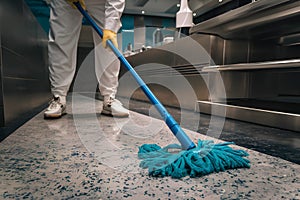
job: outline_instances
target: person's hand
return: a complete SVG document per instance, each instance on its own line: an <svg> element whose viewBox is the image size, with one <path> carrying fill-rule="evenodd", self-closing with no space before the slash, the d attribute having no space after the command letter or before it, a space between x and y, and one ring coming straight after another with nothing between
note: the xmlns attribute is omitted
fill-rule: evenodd
<svg viewBox="0 0 300 200"><path fill-rule="evenodd" d="M79 2L83 9L86 10L86 8L85 1L83 0L67 0L67 1L72 7L76 9L77 8L74 4L74 2Z"/></svg>
<svg viewBox="0 0 300 200"><path fill-rule="evenodd" d="M107 40L111 40L111 41L117 49L118 47L117 38L117 34L113 31L106 29L104 29L103 32L102 44L105 49L107 46L106 44Z"/></svg>

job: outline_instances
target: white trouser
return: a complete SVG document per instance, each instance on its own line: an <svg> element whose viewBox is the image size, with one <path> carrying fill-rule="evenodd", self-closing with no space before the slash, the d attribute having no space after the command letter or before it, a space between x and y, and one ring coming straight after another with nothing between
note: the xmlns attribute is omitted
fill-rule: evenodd
<svg viewBox="0 0 300 200"><path fill-rule="evenodd" d="M52 94L55 96L60 96L64 102L75 73L76 67L77 48L82 22L82 15L77 9L73 9L65 0L54 0L51 2L50 17L50 27L48 48L49 58L49 67L51 87ZM106 97L108 96L114 98L117 91L119 70L120 66L118 59L114 56L112 52L104 49L101 44L101 40L98 34L93 30L93 39L95 47L95 70L98 81L101 94ZM105 0L86 0L86 6L89 13L99 26L102 28L105 18Z"/></svg>

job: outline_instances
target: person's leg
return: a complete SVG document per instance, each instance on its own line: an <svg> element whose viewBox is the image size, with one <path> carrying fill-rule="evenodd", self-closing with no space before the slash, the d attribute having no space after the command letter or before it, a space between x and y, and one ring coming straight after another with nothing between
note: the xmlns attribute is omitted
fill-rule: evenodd
<svg viewBox="0 0 300 200"><path fill-rule="evenodd" d="M46 117L59 117L65 113L66 96L72 81L75 73L76 67L77 46L82 22L82 18L81 14L77 10L73 8L64 0L52 0L50 8L50 26L48 47L49 65L49 77L51 85L51 90L54 97L55 97L51 104L58 104L56 105L50 105L43 115Z"/></svg>
<svg viewBox="0 0 300 200"><path fill-rule="evenodd" d="M120 101L116 100L115 96L117 92L119 71L120 71L120 62L113 52L108 49L104 49L101 43L101 39L99 35L93 29L93 37L95 48L95 70L96 74L99 84L99 88L101 93L104 97L104 104L102 113L115 116L122 117L127 117L129 114L128 110L123 107ZM105 1L101 0L91 0L86 2L87 9L88 11L99 26L102 28L104 23L105 15Z"/></svg>

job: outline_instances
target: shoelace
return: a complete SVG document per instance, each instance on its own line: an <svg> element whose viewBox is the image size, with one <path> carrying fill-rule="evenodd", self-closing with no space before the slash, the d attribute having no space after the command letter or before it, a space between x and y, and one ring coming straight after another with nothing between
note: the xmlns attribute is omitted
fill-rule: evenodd
<svg viewBox="0 0 300 200"><path fill-rule="evenodd" d="M112 106L110 105L114 102L116 102L121 105L123 104L118 100L113 98L109 98L111 99L107 100L107 105Z"/></svg>
<svg viewBox="0 0 300 200"><path fill-rule="evenodd" d="M107 105L111 105L114 100L113 98L109 98L107 102Z"/></svg>
<svg viewBox="0 0 300 200"><path fill-rule="evenodd" d="M52 99L49 104L50 104L49 108L51 109L55 109L58 105L59 107L59 99Z"/></svg>

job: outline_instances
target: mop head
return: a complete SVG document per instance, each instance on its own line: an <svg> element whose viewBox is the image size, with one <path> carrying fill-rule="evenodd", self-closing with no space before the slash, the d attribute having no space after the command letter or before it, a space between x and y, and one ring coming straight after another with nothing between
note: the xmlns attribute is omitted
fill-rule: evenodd
<svg viewBox="0 0 300 200"><path fill-rule="evenodd" d="M228 142L217 144L210 140L198 140L198 147L188 150L181 150L181 146L177 144L172 144L162 148L155 144L145 144L139 147L138 157L142 160L139 166L145 169L148 168L149 174L150 176L161 177L170 176L173 178L180 178L188 175L191 177L198 177L206 175L210 173L224 171L228 169L243 168L250 168L250 161L244 157L248 156L248 153L243 150L236 150L227 145L233 144L232 142ZM170 150L173 150L171 153ZM177 152L173 151L177 150Z"/></svg>

